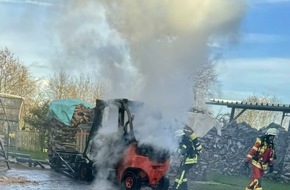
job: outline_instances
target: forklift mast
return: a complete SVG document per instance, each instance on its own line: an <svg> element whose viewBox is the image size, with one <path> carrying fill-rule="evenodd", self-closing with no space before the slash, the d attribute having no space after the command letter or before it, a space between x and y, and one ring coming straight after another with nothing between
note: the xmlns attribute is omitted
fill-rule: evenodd
<svg viewBox="0 0 290 190"><path fill-rule="evenodd" d="M105 113L105 109L111 107L109 106L114 106L118 108L118 121L115 122L118 122L118 130L123 131L123 137L126 142L132 142L136 141L134 133L133 126L134 115L132 115L131 110L138 108L143 105L143 103L135 101L130 101L127 99L114 99L106 101L98 99L96 101L96 105L94 109L94 118L92 126L85 147L83 154L84 157L87 157L89 144L94 138L97 134L100 128L101 128Z"/></svg>

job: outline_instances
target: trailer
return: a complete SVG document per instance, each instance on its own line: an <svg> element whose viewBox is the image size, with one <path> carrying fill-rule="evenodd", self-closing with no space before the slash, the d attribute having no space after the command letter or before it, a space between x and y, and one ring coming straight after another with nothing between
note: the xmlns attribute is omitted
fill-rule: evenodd
<svg viewBox="0 0 290 190"><path fill-rule="evenodd" d="M71 177L82 180L91 180L93 176L92 175L92 165L90 161L86 158L83 155L84 148L92 125L93 117L93 106L86 102L78 99L58 99L60 100L55 100L50 103L49 110L47 115L50 120L49 126L47 127L49 131L48 146L48 155L50 167L56 171L63 173Z"/></svg>
<svg viewBox="0 0 290 190"><path fill-rule="evenodd" d="M134 128L135 112L143 108L143 103L138 101L131 101L127 99L121 99L103 100L97 99L95 107L92 108L83 106L82 114L78 114L76 111L72 114L73 122L61 122L54 117L50 127L58 129L50 132L51 139L49 151L49 161L52 169L80 180L90 181L94 179L99 175L108 172L106 178L122 189L129 190L137 190L143 187L147 187L158 190L167 190L169 186L169 181L166 177L166 173L169 167L169 151L157 149L151 145L139 143L134 134ZM108 141L111 146L105 154L100 156L103 144L99 146L103 139L101 131L112 127L116 129L116 133L110 134L112 138ZM74 137L72 141L65 139L60 140L58 136L54 134L58 132L62 133L62 137L66 135L70 137ZM105 162L113 158L109 156L117 157L114 163ZM119 147L117 151L111 151L115 147ZM109 157L105 161L99 158ZM107 171L102 173L101 169L105 169ZM74 115L79 116L77 120Z"/></svg>

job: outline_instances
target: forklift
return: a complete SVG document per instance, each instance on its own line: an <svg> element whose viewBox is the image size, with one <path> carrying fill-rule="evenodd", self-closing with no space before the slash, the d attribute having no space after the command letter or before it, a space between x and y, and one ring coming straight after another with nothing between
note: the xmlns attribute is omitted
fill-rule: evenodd
<svg viewBox="0 0 290 190"><path fill-rule="evenodd" d="M101 165L110 172L107 179L123 190L138 190L147 187L151 188L153 190L167 190L169 186L169 180L166 176L166 172L168 171L170 160L170 155L168 150L160 150L149 144L139 143L134 134L134 121L135 117L134 113L140 111L144 105L144 103L137 101L131 101L127 99L118 99L104 100L96 99L96 105L93 109L93 122L89 130L88 137L82 152L75 152L53 151L50 156L50 164L53 169L78 179L88 181L92 181L99 175L98 166ZM116 137L113 137L117 140L112 145L120 147L117 153L118 159L111 165L105 165L97 156L100 150L96 142L101 142L101 130L106 130L110 127L117 128Z"/></svg>

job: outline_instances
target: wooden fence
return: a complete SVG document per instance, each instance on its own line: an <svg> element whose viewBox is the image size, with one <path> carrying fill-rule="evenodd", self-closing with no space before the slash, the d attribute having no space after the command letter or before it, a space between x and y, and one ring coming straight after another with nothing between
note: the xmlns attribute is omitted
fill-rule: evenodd
<svg viewBox="0 0 290 190"><path fill-rule="evenodd" d="M33 151L41 151L40 133L35 131L24 131L20 130L16 132L15 137L12 137L10 138L11 140L10 146L15 146L15 148L20 148Z"/></svg>

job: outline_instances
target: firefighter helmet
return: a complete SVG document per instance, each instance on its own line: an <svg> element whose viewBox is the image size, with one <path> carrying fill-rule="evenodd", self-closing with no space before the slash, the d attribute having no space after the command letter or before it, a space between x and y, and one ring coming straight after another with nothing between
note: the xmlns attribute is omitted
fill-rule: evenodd
<svg viewBox="0 0 290 190"><path fill-rule="evenodd" d="M186 135L190 135L194 133L193 129L187 125L186 124L183 130L184 134Z"/></svg>
<svg viewBox="0 0 290 190"><path fill-rule="evenodd" d="M271 135L275 136L278 135L279 131L275 128L269 128L265 133L265 135Z"/></svg>

